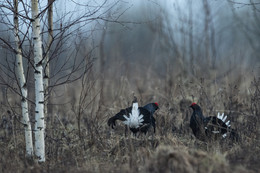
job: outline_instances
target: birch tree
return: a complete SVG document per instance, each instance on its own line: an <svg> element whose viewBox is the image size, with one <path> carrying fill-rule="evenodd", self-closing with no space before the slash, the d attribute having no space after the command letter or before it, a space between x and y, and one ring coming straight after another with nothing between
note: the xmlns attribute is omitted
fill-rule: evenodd
<svg viewBox="0 0 260 173"><path fill-rule="evenodd" d="M23 121L25 133L26 153L27 156L32 157L33 155L33 151L32 132L31 125L28 112L28 102L27 98L28 94L27 86L24 73L22 56L21 43L19 36L18 27L19 29L18 18L18 0L14 0L14 15L13 19L14 23L14 35L15 43L16 57L16 61L15 65L17 80L18 78L19 85L21 92L21 105Z"/></svg>
<svg viewBox="0 0 260 173"><path fill-rule="evenodd" d="M45 162L45 153L44 132L45 128L44 117L44 97L43 76L42 55L42 43L40 33L40 24L38 8L38 0L31 0L32 16L32 21L33 41L34 49L33 47L34 53L34 65L35 93L35 153L38 158L39 163L40 162Z"/></svg>
<svg viewBox="0 0 260 173"><path fill-rule="evenodd" d="M21 103L23 118L23 123L25 128L26 152L28 156L34 152L37 157L39 162L45 162L45 143L44 139L45 133L45 117L47 113L48 98L55 87L74 82L83 78L85 73L93 66L91 65L86 67L86 49L82 50L84 54L78 53L83 44L78 44L78 40L85 40L89 39L96 29L91 23L95 21L99 21L114 22L120 24L119 17L115 17L107 14L113 14L113 11L120 16L124 13L124 9L120 14L116 13L117 10L116 5L121 1L115 1L113 4L106 0L96 2L92 1L88 1L84 4L74 2L73 6L78 6L86 11L82 12L73 10L56 13L61 13L59 18L53 22L53 4L56 0L49 0L46 6L46 2L37 0L25 1L14 0L12 1L0 1L0 23L4 25L7 29L0 28L0 32L5 34L0 37L0 48L7 50L8 54L0 63L0 70L3 71L4 77L0 76L0 85L4 85L11 89L14 93L18 94L23 98ZM30 126L28 106L35 106L35 121L34 128L35 145L33 148L31 124ZM27 88L30 90L29 84L34 82L35 86L35 99L29 98ZM16 85L10 85L10 81L14 82L15 79L20 88L20 93L17 92ZM93 52L96 46L93 42L92 44L87 51ZM14 28L14 39L8 35L10 30ZM19 2L19 9L14 10L14 6L18 6ZM15 55L16 58L11 60L10 56ZM45 42L46 33L48 34L47 41ZM29 63L23 66L23 61ZM9 21L13 17L15 21ZM89 63L92 64L95 58ZM5 81L6 76L9 80ZM48 22L45 21L48 16ZM29 31L32 27L32 32Z"/></svg>

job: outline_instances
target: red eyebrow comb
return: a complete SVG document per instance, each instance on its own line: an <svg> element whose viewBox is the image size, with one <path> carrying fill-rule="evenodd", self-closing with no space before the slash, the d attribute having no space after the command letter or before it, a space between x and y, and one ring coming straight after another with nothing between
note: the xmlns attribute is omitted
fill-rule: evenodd
<svg viewBox="0 0 260 173"><path fill-rule="evenodd" d="M195 102L190 105L193 106L197 104Z"/></svg>

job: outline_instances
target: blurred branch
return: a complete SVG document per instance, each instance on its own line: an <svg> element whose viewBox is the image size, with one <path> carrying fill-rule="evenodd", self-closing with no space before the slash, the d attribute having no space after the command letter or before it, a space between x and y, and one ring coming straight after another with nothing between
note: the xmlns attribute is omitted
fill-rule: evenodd
<svg viewBox="0 0 260 173"><path fill-rule="evenodd" d="M246 6L251 5L260 5L260 2L254 2L248 3L238 2L230 0L227 1L235 4L246 5L244 6L248 5Z"/></svg>

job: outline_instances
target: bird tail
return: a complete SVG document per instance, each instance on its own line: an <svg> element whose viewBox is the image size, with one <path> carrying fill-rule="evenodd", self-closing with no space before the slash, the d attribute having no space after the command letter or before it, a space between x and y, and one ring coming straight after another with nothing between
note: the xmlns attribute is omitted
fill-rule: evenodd
<svg viewBox="0 0 260 173"><path fill-rule="evenodd" d="M223 112L221 116L220 113L218 113L217 118L223 121L227 127L231 127L230 120L226 121L227 119L227 115L223 115L225 114Z"/></svg>
<svg viewBox="0 0 260 173"><path fill-rule="evenodd" d="M227 119L227 115L223 115L225 114L223 112L220 116L220 113L218 113L217 118L223 121L223 124L224 122L227 128L228 134L229 132L229 137L234 141L238 141L236 142L240 141L240 138L236 130L232 128L231 127L230 120ZM227 137L227 133L226 132L223 136L223 138Z"/></svg>

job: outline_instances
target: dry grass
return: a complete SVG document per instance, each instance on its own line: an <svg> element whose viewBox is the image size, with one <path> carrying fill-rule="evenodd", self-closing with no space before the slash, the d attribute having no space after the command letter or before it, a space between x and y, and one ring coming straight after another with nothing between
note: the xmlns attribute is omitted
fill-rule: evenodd
<svg viewBox="0 0 260 173"><path fill-rule="evenodd" d="M154 75L147 90L145 87L150 79L142 80L133 79L126 76L121 78L119 82L115 79L109 78L100 87L99 80L89 80L88 85L96 87L88 88L88 102L81 116L81 136L79 137L77 121L79 103L75 101L71 104L50 106L50 113L47 118L46 143L46 163L40 165L30 160L26 160L24 153L24 139L22 126L18 121L20 117L11 112L11 114L6 113L7 109L2 107L0 135L0 172L183 172L187 173L194 172L259 172L260 168L260 140L259 122L260 102L260 79L254 79L248 86L248 93L242 92L241 83L228 82L223 79L217 84L205 79L190 78L188 82L181 78L176 78L171 84ZM155 115L157 122L157 131L154 136L151 132L146 136L133 137L130 133L125 137L123 124L118 123L115 130L110 129L106 124L108 117L112 116L122 108L127 106L131 103L133 90L142 104L153 101L159 102L161 108ZM240 141L227 140L211 143L205 143L195 139L189 127L189 120L191 113L189 106L194 101L199 103L207 115L216 115L217 111L225 112L231 118L233 128L237 129L240 136ZM59 100L53 98L52 102ZM99 88L103 88L101 93Z"/></svg>

